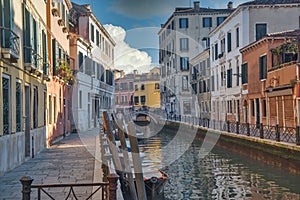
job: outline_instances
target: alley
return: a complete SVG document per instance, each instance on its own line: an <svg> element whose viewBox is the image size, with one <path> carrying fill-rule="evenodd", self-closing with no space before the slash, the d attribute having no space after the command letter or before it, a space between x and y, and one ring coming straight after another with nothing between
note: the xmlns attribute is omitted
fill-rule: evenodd
<svg viewBox="0 0 300 200"><path fill-rule="evenodd" d="M97 156L95 153L97 149L98 137L99 129L94 129L83 133L71 134L51 147L43 151L34 158L24 163L18 167L0 177L0 199L3 200L11 199L12 200L21 199L21 184L19 180L22 176L29 176L34 179L33 184L73 183L90 183L94 181L100 181L101 177L100 169L100 165L95 158ZM82 188L78 189L74 189L79 198L88 195L89 195L93 188ZM59 196L64 199L61 194L67 195L69 190L65 188L53 191L54 195ZM36 199L36 191L32 191L32 199ZM100 170L93 170L98 169Z"/></svg>

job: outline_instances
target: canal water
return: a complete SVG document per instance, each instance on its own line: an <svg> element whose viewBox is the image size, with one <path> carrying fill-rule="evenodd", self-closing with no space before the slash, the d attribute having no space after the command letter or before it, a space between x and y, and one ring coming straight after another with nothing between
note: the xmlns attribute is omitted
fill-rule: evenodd
<svg viewBox="0 0 300 200"><path fill-rule="evenodd" d="M154 171L163 167L164 171L169 175L169 180L165 187L165 198L168 200L187 199L217 199L257 199L296 200L300 199L300 175L289 173L287 170L271 166L260 161L251 159L247 154L242 154L236 153L227 148L215 146L205 157L201 156L203 140L196 137L191 144L177 143L172 147L164 148L174 140L175 134L169 131L163 131L158 134L147 139L140 141L140 151L144 152L143 166L147 168L151 167ZM177 149L187 148L184 154ZM171 157L178 158L173 161L167 159ZM170 163L163 163L166 159ZM242 150L249 151L243 147Z"/></svg>

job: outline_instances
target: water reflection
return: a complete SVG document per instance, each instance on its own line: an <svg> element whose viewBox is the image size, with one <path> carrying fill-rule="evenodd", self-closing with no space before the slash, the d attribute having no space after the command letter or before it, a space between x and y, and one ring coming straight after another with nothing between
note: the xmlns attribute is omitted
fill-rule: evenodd
<svg viewBox="0 0 300 200"><path fill-rule="evenodd" d="M176 146L169 147L163 151L161 149L166 146L173 138L172 134L160 134L140 142L141 151L147 153L143 161L143 166L151 167L151 170L156 170L167 165L165 169L169 176L169 181L165 187L165 195L166 199L174 200L179 199L280 199L285 200L300 199L300 176L288 174L286 171L261 164L260 162L248 159L237 154L226 151L217 147L204 158L200 158L199 154L201 146L201 140L195 139L186 153L174 162L170 164L164 162L167 157L177 157L178 148L183 148L179 145L188 145L179 142Z"/></svg>

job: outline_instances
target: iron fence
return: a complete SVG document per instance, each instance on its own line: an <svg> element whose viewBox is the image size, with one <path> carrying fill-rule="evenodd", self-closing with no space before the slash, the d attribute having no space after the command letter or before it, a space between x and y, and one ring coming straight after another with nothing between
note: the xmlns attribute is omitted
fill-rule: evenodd
<svg viewBox="0 0 300 200"><path fill-rule="evenodd" d="M279 127L278 125L274 126L264 125L262 123L258 124L243 123L235 122L231 122L227 121L227 122L215 120L185 116L168 115L166 119L178 122L183 122L188 123L192 125L197 125L206 128L211 128L217 130L244 135L251 137L258 137L262 139L267 139L276 141L281 142L293 143L300 146L300 126L294 127Z"/></svg>
<svg viewBox="0 0 300 200"><path fill-rule="evenodd" d="M89 195L83 199L87 199L86 200L95 198L97 195L98 199L100 196L102 200L117 200L116 192L117 186L118 176L114 174L110 174L107 178L109 182L93 183L85 183L63 184L48 184L34 185L32 184L33 180L31 177L25 176L20 179L20 181L22 184L22 200L31 200L31 195L32 189L37 189L37 197L33 198L39 200L49 198L53 200L58 199L78 199L83 194L77 194L81 192L76 193L74 188L90 187L94 188ZM55 188L62 189L67 192L66 198L62 196L64 194L57 194L54 190ZM52 191L52 193L49 192ZM55 193L55 195L52 194Z"/></svg>

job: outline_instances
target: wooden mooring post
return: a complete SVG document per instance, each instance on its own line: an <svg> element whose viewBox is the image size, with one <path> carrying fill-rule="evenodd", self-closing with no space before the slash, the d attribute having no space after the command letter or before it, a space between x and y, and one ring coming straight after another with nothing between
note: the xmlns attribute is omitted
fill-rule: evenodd
<svg viewBox="0 0 300 200"><path fill-rule="evenodd" d="M112 128L109 121L109 117L107 112L105 110L103 113L103 122L106 133L106 136L113 159L114 166L118 175L123 176L123 170L118 153L118 149L117 149L114 136L112 132Z"/></svg>
<svg viewBox="0 0 300 200"><path fill-rule="evenodd" d="M125 136L123 131L122 128L119 127L122 125L124 125L125 128L125 123L119 119L117 123L119 125L118 130L118 136L120 140L121 144L124 161L124 163L125 173L127 174L129 187L131 195L132 200L138 200L137 194L136 192L136 188L134 184L134 180L131 168L130 160L129 158L127 146Z"/></svg>
<svg viewBox="0 0 300 200"><path fill-rule="evenodd" d="M128 135L130 143L132 156L133 161L133 165L135 174L136 186L137 186L138 198L140 200L145 200L147 199L145 187L144 179L143 175L142 164L139 153L138 141L137 140L136 133L134 125L132 121L131 120L128 124Z"/></svg>

